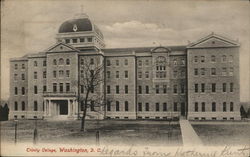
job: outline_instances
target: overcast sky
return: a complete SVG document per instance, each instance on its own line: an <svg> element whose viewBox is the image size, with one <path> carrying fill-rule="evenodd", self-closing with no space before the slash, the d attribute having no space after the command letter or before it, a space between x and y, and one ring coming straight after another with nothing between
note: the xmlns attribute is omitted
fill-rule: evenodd
<svg viewBox="0 0 250 157"><path fill-rule="evenodd" d="M140 46L177 45L185 45L190 41L195 41L213 32L227 37L234 40L238 40L241 44L240 55L240 73L241 95L241 101L249 101L249 74L250 30L250 6L248 1L166 1L149 0L131 1L127 0L103 1L79 1L57 0L54 1L42 0L6 0L2 3L1 14L2 23L1 28L1 70L2 74L1 79L1 97L7 99L9 95L9 58L16 57L20 57L28 53L36 53L46 49L55 43L55 36L61 23L72 18L75 14L80 13L82 4L84 6L84 10L89 16L92 21L100 28L103 33L107 47L136 47Z"/></svg>

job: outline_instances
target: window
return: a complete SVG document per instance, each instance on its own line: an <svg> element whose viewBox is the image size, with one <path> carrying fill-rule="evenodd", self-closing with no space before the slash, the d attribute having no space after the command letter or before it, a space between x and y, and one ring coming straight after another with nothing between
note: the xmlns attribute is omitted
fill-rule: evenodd
<svg viewBox="0 0 250 157"><path fill-rule="evenodd" d="M199 89L198 88L198 84L195 84L195 93L198 93Z"/></svg>
<svg viewBox="0 0 250 157"><path fill-rule="evenodd" d="M173 71L173 77L176 78L177 78L177 71Z"/></svg>
<svg viewBox="0 0 250 157"><path fill-rule="evenodd" d="M43 87L43 91L46 92L47 90L47 86L44 85Z"/></svg>
<svg viewBox="0 0 250 157"><path fill-rule="evenodd" d="M173 88L173 93L177 93L178 92L177 89L177 85L174 85Z"/></svg>
<svg viewBox="0 0 250 157"><path fill-rule="evenodd" d="M73 44L74 43L77 43L77 39L73 38L75 39L72 39Z"/></svg>
<svg viewBox="0 0 250 157"><path fill-rule="evenodd" d="M92 38L90 37L88 37L87 40L88 42L92 42Z"/></svg>
<svg viewBox="0 0 250 157"><path fill-rule="evenodd" d="M53 65L57 65L57 60L55 58L53 61Z"/></svg>
<svg viewBox="0 0 250 157"><path fill-rule="evenodd" d="M25 87L22 87L22 95L25 95Z"/></svg>
<svg viewBox="0 0 250 157"><path fill-rule="evenodd" d="M201 68L201 75L205 75L205 68Z"/></svg>
<svg viewBox="0 0 250 157"><path fill-rule="evenodd" d="M119 101L116 101L116 111L119 111Z"/></svg>
<svg viewBox="0 0 250 157"><path fill-rule="evenodd" d="M70 90L70 83L66 83L66 92L69 92Z"/></svg>
<svg viewBox="0 0 250 157"><path fill-rule="evenodd" d="M201 62L204 63L205 61L205 56L201 56Z"/></svg>
<svg viewBox="0 0 250 157"><path fill-rule="evenodd" d="M181 70L181 77L184 78L185 76L186 75L184 70Z"/></svg>
<svg viewBox="0 0 250 157"><path fill-rule="evenodd" d="M202 83L201 86L201 92L204 93L205 91L205 83Z"/></svg>
<svg viewBox="0 0 250 157"><path fill-rule="evenodd" d="M198 112L198 102L195 102L195 112Z"/></svg>
<svg viewBox="0 0 250 157"><path fill-rule="evenodd" d="M18 74L14 74L14 80L17 80L18 78Z"/></svg>
<svg viewBox="0 0 250 157"><path fill-rule="evenodd" d="M124 71L125 77L126 78L128 78L128 71Z"/></svg>
<svg viewBox="0 0 250 157"><path fill-rule="evenodd" d="M43 71L43 78L46 78L46 71Z"/></svg>
<svg viewBox="0 0 250 157"><path fill-rule="evenodd" d="M25 80L25 74L21 74L22 81L23 80Z"/></svg>
<svg viewBox="0 0 250 157"><path fill-rule="evenodd" d="M198 68L195 68L194 71L194 75L197 75L195 76L199 75L198 72Z"/></svg>
<svg viewBox="0 0 250 157"><path fill-rule="evenodd" d="M163 103L163 111L167 111L167 103Z"/></svg>
<svg viewBox="0 0 250 157"><path fill-rule="evenodd" d="M205 102L202 102L202 112L205 112Z"/></svg>
<svg viewBox="0 0 250 157"><path fill-rule="evenodd" d="M107 111L111 111L111 102L109 101L107 101Z"/></svg>
<svg viewBox="0 0 250 157"><path fill-rule="evenodd" d="M37 94L38 92L37 86L34 86L34 94Z"/></svg>
<svg viewBox="0 0 250 157"><path fill-rule="evenodd" d="M231 54L229 57L229 62L233 62L233 56Z"/></svg>
<svg viewBox="0 0 250 157"><path fill-rule="evenodd" d="M80 60L80 64L83 65L84 65L84 59L82 57Z"/></svg>
<svg viewBox="0 0 250 157"><path fill-rule="evenodd" d="M64 71L63 70L59 70L59 77L63 77L64 73Z"/></svg>
<svg viewBox="0 0 250 157"><path fill-rule="evenodd" d="M22 111L25 111L25 103L26 102L22 101Z"/></svg>
<svg viewBox="0 0 250 157"><path fill-rule="evenodd" d="M166 78L166 70L167 62L165 57L161 56L160 56L156 58L156 78Z"/></svg>
<svg viewBox="0 0 250 157"><path fill-rule="evenodd" d="M212 102L212 112L215 112L216 110L216 103L214 102Z"/></svg>
<svg viewBox="0 0 250 157"><path fill-rule="evenodd" d="M107 78L110 78L110 71L107 71Z"/></svg>
<svg viewBox="0 0 250 157"><path fill-rule="evenodd" d="M230 92L233 92L234 88L234 83L230 83Z"/></svg>
<svg viewBox="0 0 250 157"><path fill-rule="evenodd" d="M107 66L108 66L112 65L111 64L109 59L108 58L106 62Z"/></svg>
<svg viewBox="0 0 250 157"><path fill-rule="evenodd" d="M142 103L138 103L138 111L142 111Z"/></svg>
<svg viewBox="0 0 250 157"><path fill-rule="evenodd" d="M174 102L174 110L175 112L179 110L177 109L178 103L176 102Z"/></svg>
<svg viewBox="0 0 250 157"><path fill-rule="evenodd" d="M93 93L94 93L94 88L93 84L90 88L90 92Z"/></svg>
<svg viewBox="0 0 250 157"><path fill-rule="evenodd" d="M226 62L227 59L225 54L224 56L223 54L222 58L222 62Z"/></svg>
<svg viewBox="0 0 250 157"><path fill-rule="evenodd" d="M156 111L159 111L159 103L154 104L157 105L155 107Z"/></svg>
<svg viewBox="0 0 250 157"><path fill-rule="evenodd" d="M64 60L65 59L61 58L59 60L59 65L63 65L64 64Z"/></svg>
<svg viewBox="0 0 250 157"><path fill-rule="evenodd" d="M116 60L116 66L119 66L119 60Z"/></svg>
<svg viewBox="0 0 250 157"><path fill-rule="evenodd" d="M138 66L142 66L142 60L138 60Z"/></svg>
<svg viewBox="0 0 250 157"><path fill-rule="evenodd" d="M90 60L90 64L93 65L94 63L94 59L92 57Z"/></svg>
<svg viewBox="0 0 250 157"><path fill-rule="evenodd" d="M232 102L230 102L230 112L233 112L234 110L234 103Z"/></svg>
<svg viewBox="0 0 250 157"><path fill-rule="evenodd" d="M149 64L149 60L145 60L145 65L148 66Z"/></svg>
<svg viewBox="0 0 250 157"><path fill-rule="evenodd" d="M66 70L66 77L70 77L70 70Z"/></svg>
<svg viewBox="0 0 250 157"><path fill-rule="evenodd" d="M222 75L225 76L227 75L227 68L223 67L222 70Z"/></svg>
<svg viewBox="0 0 250 157"><path fill-rule="evenodd" d="M125 85L125 94L128 94L128 85Z"/></svg>
<svg viewBox="0 0 250 157"><path fill-rule="evenodd" d="M34 101L34 111L37 111L38 110L38 106L37 101Z"/></svg>
<svg viewBox="0 0 250 157"><path fill-rule="evenodd" d="M70 59L66 59L66 65L70 65Z"/></svg>
<svg viewBox="0 0 250 157"><path fill-rule="evenodd" d="M111 90L110 85L107 85L107 94L110 94L111 92Z"/></svg>
<svg viewBox="0 0 250 157"><path fill-rule="evenodd" d="M25 64L22 64L22 69L25 69Z"/></svg>
<svg viewBox="0 0 250 157"><path fill-rule="evenodd" d="M63 83L59 83L59 90L62 94L63 90Z"/></svg>
<svg viewBox="0 0 250 157"><path fill-rule="evenodd" d="M85 42L85 39L84 38L80 38L80 42Z"/></svg>
<svg viewBox="0 0 250 157"><path fill-rule="evenodd" d="M145 78L149 78L149 72L147 70L145 73Z"/></svg>
<svg viewBox="0 0 250 157"><path fill-rule="evenodd" d="M142 72L140 70L138 73L138 78L142 78Z"/></svg>
<svg viewBox="0 0 250 157"><path fill-rule="evenodd" d="M116 78L119 78L119 71L116 71Z"/></svg>
<svg viewBox="0 0 250 157"><path fill-rule="evenodd" d="M194 56L194 62L197 63L198 61L198 56Z"/></svg>
<svg viewBox="0 0 250 157"><path fill-rule="evenodd" d="M17 111L18 109L18 104L15 100L14 105L14 110Z"/></svg>
<svg viewBox="0 0 250 157"><path fill-rule="evenodd" d="M57 76L57 72L55 71L53 71L53 77L56 78Z"/></svg>
<svg viewBox="0 0 250 157"><path fill-rule="evenodd" d="M149 111L149 103L145 103L145 111Z"/></svg>
<svg viewBox="0 0 250 157"><path fill-rule="evenodd" d="M34 72L34 79L37 79L37 72Z"/></svg>
<svg viewBox="0 0 250 157"><path fill-rule="evenodd" d="M142 94L142 86L138 86L138 93L141 94Z"/></svg>
<svg viewBox="0 0 250 157"><path fill-rule="evenodd" d="M175 67L177 64L177 60L175 59L173 61Z"/></svg>
<svg viewBox="0 0 250 157"><path fill-rule="evenodd" d="M119 94L119 85L116 85L116 94Z"/></svg>
<svg viewBox="0 0 250 157"><path fill-rule="evenodd" d="M90 110L93 111L94 111L94 101L91 101Z"/></svg>
<svg viewBox="0 0 250 157"><path fill-rule="evenodd" d="M57 92L57 83L53 83L53 92Z"/></svg>
<svg viewBox="0 0 250 157"><path fill-rule="evenodd" d="M15 64L14 67L15 70L19 69L18 68L18 64Z"/></svg>
<svg viewBox="0 0 250 157"><path fill-rule="evenodd" d="M167 85L163 85L163 93L167 93Z"/></svg>
<svg viewBox="0 0 250 157"><path fill-rule="evenodd" d="M157 85L155 86L156 92L157 95L159 92L159 85Z"/></svg>
<svg viewBox="0 0 250 157"><path fill-rule="evenodd" d="M84 85L81 85L80 92L83 93L84 93Z"/></svg>
<svg viewBox="0 0 250 157"><path fill-rule="evenodd" d="M227 107L226 102L223 102L223 112L226 112L227 108L226 110Z"/></svg>
<svg viewBox="0 0 250 157"><path fill-rule="evenodd" d="M146 86L145 90L146 88L146 94L149 94L149 86Z"/></svg>
<svg viewBox="0 0 250 157"><path fill-rule="evenodd" d="M15 95L19 94L18 93L18 89L19 88L15 87Z"/></svg>
<svg viewBox="0 0 250 157"><path fill-rule="evenodd" d="M233 76L234 70L235 69L231 67L229 70L229 75L232 76Z"/></svg>
<svg viewBox="0 0 250 157"><path fill-rule="evenodd" d="M65 39L66 44L67 43L70 43L70 39Z"/></svg>
<svg viewBox="0 0 250 157"><path fill-rule="evenodd" d="M216 75L216 68L211 68L211 75Z"/></svg>
<svg viewBox="0 0 250 157"><path fill-rule="evenodd" d="M181 84L181 93L185 93L185 85L183 84Z"/></svg>
<svg viewBox="0 0 250 157"><path fill-rule="evenodd" d="M125 101L125 111L128 111L129 110L129 106L128 101Z"/></svg>
<svg viewBox="0 0 250 157"><path fill-rule="evenodd" d="M37 61L34 61L34 67L37 67Z"/></svg>
<svg viewBox="0 0 250 157"><path fill-rule="evenodd" d="M216 92L216 83L212 83L212 92Z"/></svg>
<svg viewBox="0 0 250 157"><path fill-rule="evenodd" d="M213 54L211 57L211 62L216 62L216 58Z"/></svg>
<svg viewBox="0 0 250 157"><path fill-rule="evenodd" d="M128 59L125 59L124 61L124 65L128 65Z"/></svg>
<svg viewBox="0 0 250 157"><path fill-rule="evenodd" d="M222 87L223 85L222 91L225 92L226 92L226 89L227 85L228 84L224 83L223 83Z"/></svg>

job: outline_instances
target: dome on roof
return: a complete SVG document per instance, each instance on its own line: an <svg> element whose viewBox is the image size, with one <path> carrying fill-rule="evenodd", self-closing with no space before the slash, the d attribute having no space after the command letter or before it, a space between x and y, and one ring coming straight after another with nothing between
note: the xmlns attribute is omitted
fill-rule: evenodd
<svg viewBox="0 0 250 157"><path fill-rule="evenodd" d="M90 22L89 18L82 18L78 19L74 19L66 21L63 23L61 25L59 29L59 33L77 32L87 31L91 31L93 30L91 20Z"/></svg>

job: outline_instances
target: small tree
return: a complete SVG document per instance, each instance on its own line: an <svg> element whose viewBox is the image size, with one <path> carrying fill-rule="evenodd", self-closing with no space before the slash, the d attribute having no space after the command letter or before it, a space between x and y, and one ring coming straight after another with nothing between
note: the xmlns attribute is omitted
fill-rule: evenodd
<svg viewBox="0 0 250 157"><path fill-rule="evenodd" d="M102 108L100 107L105 105L105 103L103 93L104 93L103 88L104 77L103 75L104 69L103 62L101 58L95 63L93 58L82 57L80 60L80 67L79 65L80 70L79 87L78 89L83 88L82 90L84 90L84 94L79 94L82 92L78 91L78 101L80 105L81 103L81 108L83 111L83 115L81 118L81 131L85 131L85 120L87 113L87 108L91 108L92 111L99 112L100 115L102 111L98 110L95 110L95 107ZM96 91L95 95L94 91Z"/></svg>

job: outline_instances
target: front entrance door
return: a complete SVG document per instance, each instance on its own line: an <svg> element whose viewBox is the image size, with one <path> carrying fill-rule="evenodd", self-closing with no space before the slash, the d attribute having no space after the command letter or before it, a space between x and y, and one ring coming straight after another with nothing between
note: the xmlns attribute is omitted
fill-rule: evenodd
<svg viewBox="0 0 250 157"><path fill-rule="evenodd" d="M61 115L67 115L68 113L68 102L64 100L60 100L59 103L60 112L58 113Z"/></svg>
<svg viewBox="0 0 250 157"><path fill-rule="evenodd" d="M181 103L181 116L185 116L185 103Z"/></svg>

